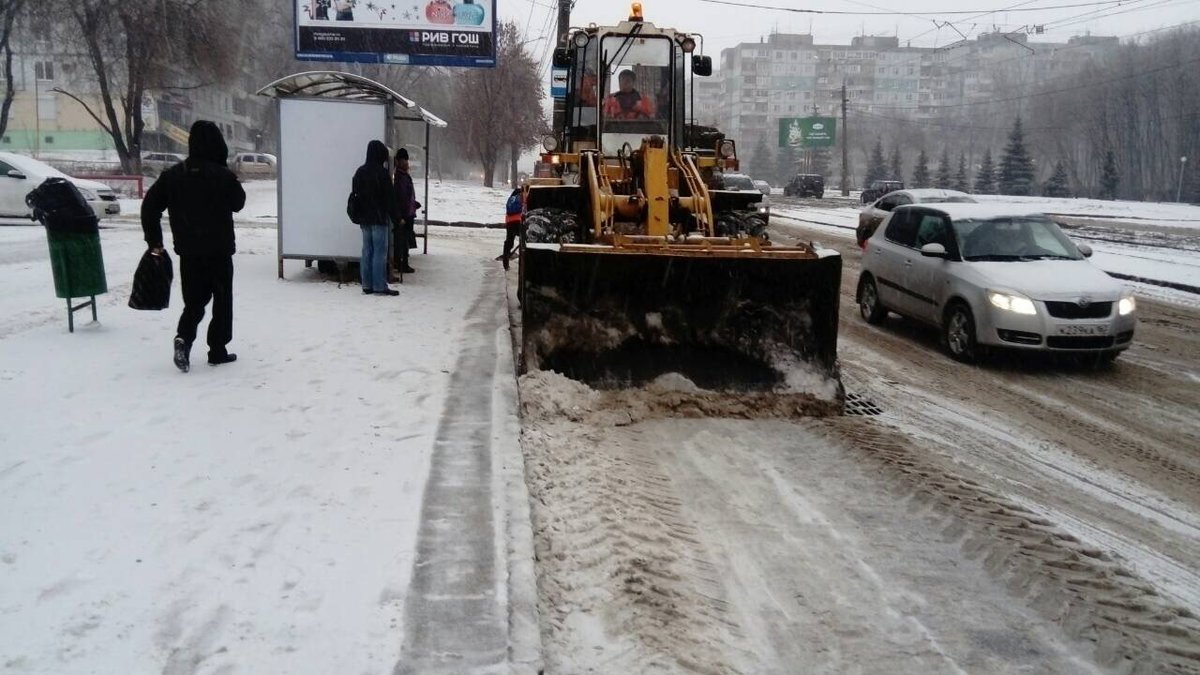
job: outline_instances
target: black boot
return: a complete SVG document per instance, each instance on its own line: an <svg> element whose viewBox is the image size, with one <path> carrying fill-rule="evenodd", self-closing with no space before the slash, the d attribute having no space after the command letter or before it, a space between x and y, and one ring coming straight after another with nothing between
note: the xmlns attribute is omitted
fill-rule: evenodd
<svg viewBox="0 0 1200 675"><path fill-rule="evenodd" d="M190 346L184 342L183 338L177 336L174 340L174 354L173 361L177 368L182 372L187 373L190 368Z"/></svg>
<svg viewBox="0 0 1200 675"><path fill-rule="evenodd" d="M219 365L233 362L237 360L237 354L225 352L223 353L217 353L209 352L208 363L211 365Z"/></svg>

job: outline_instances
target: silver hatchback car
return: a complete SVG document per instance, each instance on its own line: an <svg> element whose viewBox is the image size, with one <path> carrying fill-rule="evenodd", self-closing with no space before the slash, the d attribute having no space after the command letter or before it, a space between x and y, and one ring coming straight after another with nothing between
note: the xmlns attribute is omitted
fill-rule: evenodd
<svg viewBox="0 0 1200 675"><path fill-rule="evenodd" d="M947 350L956 360L973 361L984 346L1072 353L1090 353L1111 361L1132 343L1136 322L1136 302L1131 291L1086 260L1092 253L1086 245L1076 246L1047 216L1022 210L1021 205L959 204L898 206L867 241L856 297L864 320L880 324L890 311L940 327Z"/></svg>

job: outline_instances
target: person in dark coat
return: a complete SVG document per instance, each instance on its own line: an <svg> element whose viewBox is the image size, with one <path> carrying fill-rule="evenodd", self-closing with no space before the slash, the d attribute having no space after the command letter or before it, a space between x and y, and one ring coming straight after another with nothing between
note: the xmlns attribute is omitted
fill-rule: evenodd
<svg viewBox="0 0 1200 675"><path fill-rule="evenodd" d="M190 350L207 305L212 299L213 309L207 335L209 364L216 365L232 362L238 358L226 348L232 339L232 287L235 240L232 214L243 209L246 194L234 173L226 167L228 149L219 128L211 121L199 120L192 125L189 137L189 153L186 160L164 171L145 195L141 210L144 238L153 254L161 255L163 243L161 219L164 210L168 212L174 251L178 255L184 307L174 340L174 363L183 373L190 369Z"/></svg>
<svg viewBox="0 0 1200 675"><path fill-rule="evenodd" d="M412 273L416 271L409 265L409 250L416 247L414 227L416 214L421 204L415 200L415 189L409 170L409 156L406 148L399 148L396 153L394 184L398 205L402 220L395 225L393 241L393 263L396 269L401 270L405 273Z"/></svg>
<svg viewBox="0 0 1200 675"><path fill-rule="evenodd" d="M353 178L353 191L360 196L362 216L360 222L363 238L362 254L360 260L360 275L363 293L396 296L399 292L387 287L387 257L389 224L399 222L402 218L391 182L387 166L389 155L387 147L381 141L373 140L368 143L366 162L358 168Z"/></svg>

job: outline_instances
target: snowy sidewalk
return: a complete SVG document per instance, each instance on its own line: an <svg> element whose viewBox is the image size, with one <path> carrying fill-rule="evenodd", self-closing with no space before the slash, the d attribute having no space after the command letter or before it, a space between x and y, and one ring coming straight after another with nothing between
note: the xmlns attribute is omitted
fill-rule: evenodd
<svg viewBox="0 0 1200 675"><path fill-rule="evenodd" d="M204 364L204 344L197 340L192 373L180 374L170 363L170 343L180 307L177 279L171 309L158 314L125 308L133 267L144 246L136 229L104 229L102 236L111 293L100 298L100 324L83 321L72 336L52 287L40 228L5 229L0 235L0 271L7 287L0 305L0 569L0 665L12 673L359 673L459 671L466 663L488 672L525 671L539 659L528 519L521 475L511 354L505 340L502 281L491 254L500 247L491 233L456 233L430 243L432 255L417 257L398 298L361 295L357 284L340 287L289 261L286 282L275 279L275 229L239 227L235 263L234 364L213 368ZM472 624L462 626L442 594L471 594ZM460 569L473 571L467 587L450 587Z"/></svg>

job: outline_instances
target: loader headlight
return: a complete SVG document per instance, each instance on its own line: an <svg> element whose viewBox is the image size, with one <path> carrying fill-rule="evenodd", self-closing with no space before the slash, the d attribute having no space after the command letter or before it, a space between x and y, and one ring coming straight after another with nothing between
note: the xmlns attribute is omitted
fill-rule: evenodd
<svg viewBox="0 0 1200 675"><path fill-rule="evenodd" d="M735 144L731 141L722 141L719 147L719 153L722 158L728 159L734 156L735 150Z"/></svg>
<svg viewBox="0 0 1200 675"><path fill-rule="evenodd" d="M1023 315L1036 315L1036 308L1032 300L1022 295L1011 293L996 291L988 291L987 295L990 302L993 306L1003 310Z"/></svg>
<svg viewBox="0 0 1200 675"><path fill-rule="evenodd" d="M1119 315L1124 316L1131 314L1136 310L1136 302L1134 296L1131 294L1127 294L1118 301L1118 311Z"/></svg>
<svg viewBox="0 0 1200 675"><path fill-rule="evenodd" d="M694 52L696 45L695 40L689 36L684 36L679 43L682 51L687 54Z"/></svg>
<svg viewBox="0 0 1200 675"><path fill-rule="evenodd" d="M572 37L573 44L578 48L585 48L590 41L590 37L588 33L582 30L576 32Z"/></svg>
<svg viewBox="0 0 1200 675"><path fill-rule="evenodd" d="M558 139L553 135L547 135L542 138L542 146L546 152L550 153L555 152L558 148Z"/></svg>

